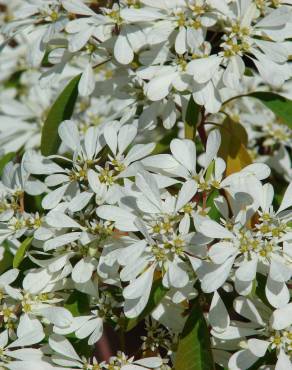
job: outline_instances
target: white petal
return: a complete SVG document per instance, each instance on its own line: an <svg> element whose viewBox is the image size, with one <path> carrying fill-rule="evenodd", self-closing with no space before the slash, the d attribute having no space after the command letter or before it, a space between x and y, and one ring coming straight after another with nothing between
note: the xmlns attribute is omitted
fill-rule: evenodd
<svg viewBox="0 0 292 370"><path fill-rule="evenodd" d="M196 193L197 191L197 183L193 180L188 180L188 181L184 183L178 194L176 205L176 212L178 211L191 200Z"/></svg>
<svg viewBox="0 0 292 370"><path fill-rule="evenodd" d="M125 231L137 231L137 228L134 223L136 216L127 211L116 206L104 205L106 206L100 206L97 210L96 212L98 216L104 219L117 222L116 223L116 227L120 230Z"/></svg>
<svg viewBox="0 0 292 370"><path fill-rule="evenodd" d="M227 229L216 222L212 220L204 220L199 225L199 231L204 235L213 238L222 238L222 239L226 238L230 239L234 239L234 235L228 230Z"/></svg>
<svg viewBox="0 0 292 370"><path fill-rule="evenodd" d="M111 151L115 156L117 152L118 141L117 132L117 127L114 125L107 125L104 130L104 136L105 140Z"/></svg>
<svg viewBox="0 0 292 370"><path fill-rule="evenodd" d="M267 212L269 211L269 207L273 204L272 203L274 196L274 190L272 185L268 183L266 184L264 184L262 188L263 188L262 195L260 199L260 205L263 211Z"/></svg>
<svg viewBox="0 0 292 370"><path fill-rule="evenodd" d="M282 330L289 327L292 323L292 303L290 303L280 308L275 310L272 315L270 321L272 327L276 330Z"/></svg>
<svg viewBox="0 0 292 370"><path fill-rule="evenodd" d="M97 317L91 316L88 320L83 323L82 324L75 332L76 337L80 339L83 339L89 336L95 329L96 323L99 327L100 325L100 320L102 326L102 319Z"/></svg>
<svg viewBox="0 0 292 370"><path fill-rule="evenodd" d="M21 316L19 324L17 329L17 333L18 339L9 345L8 348L24 346L30 346L39 342L43 339L45 335L41 324L38 319L33 318L33 319L28 316L30 315L25 314Z"/></svg>
<svg viewBox="0 0 292 370"><path fill-rule="evenodd" d="M221 62L221 58L214 55L213 55L206 58L202 58L193 60L188 64L187 71L189 74L193 75L195 81L199 83L204 83L210 80L217 71Z"/></svg>
<svg viewBox="0 0 292 370"><path fill-rule="evenodd" d="M263 357L265 354L270 344L268 341L261 340L254 338L248 340L248 347L251 352L256 356L259 357Z"/></svg>
<svg viewBox="0 0 292 370"><path fill-rule="evenodd" d="M125 158L125 162L127 163L131 163L135 161L143 158L150 154L154 149L155 147L155 143L151 143L147 144L137 144L132 147L129 151Z"/></svg>
<svg viewBox="0 0 292 370"><path fill-rule="evenodd" d="M52 209L56 207L59 204L63 197L68 187L68 184L66 184L52 191L45 196L42 201L42 207L45 209Z"/></svg>
<svg viewBox="0 0 292 370"><path fill-rule="evenodd" d="M196 172L196 149L195 144L193 141L186 139L183 140L179 139L174 139L171 141L170 148L172 153L176 160L186 168L193 174Z"/></svg>
<svg viewBox="0 0 292 370"><path fill-rule="evenodd" d="M81 228L79 224L71 218L63 213L58 211L50 211L46 217L46 221L50 226L58 228L76 228L80 229Z"/></svg>
<svg viewBox="0 0 292 370"><path fill-rule="evenodd" d="M285 282L289 280L292 274L292 268L282 260L278 260L274 258L272 258L270 268L269 275L272 280L279 282Z"/></svg>
<svg viewBox="0 0 292 370"><path fill-rule="evenodd" d="M145 249L147 244L145 240L141 240L127 247L122 249L122 251L118 257L118 262L123 266L127 265L128 264L133 264L141 255Z"/></svg>
<svg viewBox="0 0 292 370"><path fill-rule="evenodd" d="M43 248L44 248L44 251L47 251L58 248L62 246L67 245L74 241L79 239L81 235L81 233L79 232L72 232L74 233L69 233L62 235L60 235L52 239L45 241Z"/></svg>
<svg viewBox="0 0 292 370"><path fill-rule="evenodd" d="M64 144L74 151L79 149L80 147L80 137L77 125L73 122L69 120L62 122L58 129L58 132L60 137Z"/></svg>
<svg viewBox="0 0 292 370"><path fill-rule="evenodd" d="M59 327L64 327L68 326L72 323L73 319L72 314L66 309L62 307L45 307L37 310L37 312L48 320L53 324Z"/></svg>
<svg viewBox="0 0 292 370"><path fill-rule="evenodd" d="M252 258L252 260L243 262L240 266L236 271L235 275L238 280L248 282L254 280L256 276L257 267L258 259L256 258Z"/></svg>
<svg viewBox="0 0 292 370"><path fill-rule="evenodd" d="M160 192L157 184L154 177L149 173L145 171L142 171L137 174L136 179L136 184L139 189L148 200L156 207L158 211L161 210L161 203Z"/></svg>
<svg viewBox="0 0 292 370"><path fill-rule="evenodd" d="M78 0L62 0L62 6L70 13L81 15L92 16L94 16L96 13L84 4L82 1Z"/></svg>
<svg viewBox="0 0 292 370"><path fill-rule="evenodd" d="M177 76L177 72L171 67L164 67L163 71L158 75L153 77L150 81L146 87L146 94L148 98L152 101L158 101L166 97L169 93L170 92L172 83Z"/></svg>
<svg viewBox="0 0 292 370"><path fill-rule="evenodd" d="M286 190L282 201L280 207L277 212L277 214L282 211L292 206L292 183L290 183Z"/></svg>
<svg viewBox="0 0 292 370"><path fill-rule="evenodd" d="M68 205L68 209L72 212L77 212L83 209L89 202L93 195L93 193L87 192L81 192L70 201Z"/></svg>
<svg viewBox="0 0 292 370"><path fill-rule="evenodd" d="M78 51L84 47L85 46L92 35L94 31L94 27L90 27L86 26L82 31L76 33L69 38L69 48L68 48L70 52L74 53Z"/></svg>
<svg viewBox="0 0 292 370"><path fill-rule="evenodd" d="M99 180L99 177L97 173L91 169L89 169L87 175L89 184L91 188L94 192L98 194L100 192L101 184Z"/></svg>
<svg viewBox="0 0 292 370"><path fill-rule="evenodd" d="M206 153L204 163L204 167L207 168L212 161L217 155L221 142L221 136L219 130L215 129L217 130L213 130L209 133L206 145Z"/></svg>
<svg viewBox="0 0 292 370"><path fill-rule="evenodd" d="M246 318L255 323L257 323L262 326L266 325L265 324L257 308L253 303L252 301L244 297L239 297L237 298L236 298L233 305L236 312L242 316Z"/></svg>
<svg viewBox="0 0 292 370"><path fill-rule="evenodd" d="M97 325L90 337L89 336L88 344L91 345L95 344L101 337L103 333L103 330L102 319L99 320L100 325Z"/></svg>
<svg viewBox="0 0 292 370"><path fill-rule="evenodd" d="M131 125L123 125L119 131L118 136L118 141L119 153L122 154L131 143L134 139L137 134L137 129L135 126Z"/></svg>
<svg viewBox="0 0 292 370"><path fill-rule="evenodd" d="M122 29L115 43L114 50L114 55L117 61L122 64L126 65L132 62L134 58L134 53L130 44L127 38L127 34L125 28L122 28Z"/></svg>
<svg viewBox="0 0 292 370"><path fill-rule="evenodd" d="M219 294L215 290L212 300L208 316L208 319L212 327L215 331L224 331L228 327L230 323L230 319L226 308Z"/></svg>
<svg viewBox="0 0 292 370"><path fill-rule="evenodd" d="M94 73L92 67L90 63L88 63L84 71L81 76L78 86L78 90L81 96L85 97L88 96L94 91L95 85L96 82Z"/></svg>
<svg viewBox="0 0 292 370"><path fill-rule="evenodd" d="M222 265L216 265L208 264L206 270L204 269L204 265L197 271L200 277L201 273L203 275L201 279L201 286L203 291L207 293L213 292L223 285L228 277L234 261L235 256L228 258Z"/></svg>
<svg viewBox="0 0 292 370"><path fill-rule="evenodd" d="M89 257L85 257L80 260L74 267L72 271L72 278L74 282L79 283L84 283L90 280L95 267L91 262L91 258Z"/></svg>
<svg viewBox="0 0 292 370"><path fill-rule="evenodd" d="M36 294L40 292L45 288L52 278L52 277L45 268L44 268L29 272L24 278L23 281L23 288L27 291L33 294Z"/></svg>
<svg viewBox="0 0 292 370"><path fill-rule="evenodd" d="M168 269L167 273L168 279L170 286L177 288L181 288L185 286L186 286L189 281L189 278L187 273L183 268L182 264L179 260L175 260L175 261L169 263L168 265Z"/></svg>
<svg viewBox="0 0 292 370"><path fill-rule="evenodd" d="M227 259L233 255L237 254L237 249L230 242L226 242L222 241L215 244L210 247L208 254L212 261L216 264L220 264L224 263Z"/></svg>
<svg viewBox="0 0 292 370"><path fill-rule="evenodd" d="M26 171L33 174L50 174L60 172L64 172L63 168L48 159L43 157L35 152L31 150L25 152L23 159L23 165Z"/></svg>
<svg viewBox="0 0 292 370"><path fill-rule="evenodd" d="M144 272L136 279L127 286L123 291L123 296L127 299L134 299L138 298L142 296L149 286L149 285L152 286L153 275L155 268L155 264L150 267Z"/></svg>
<svg viewBox="0 0 292 370"><path fill-rule="evenodd" d="M175 41L175 49L177 53L182 55L183 54L186 52L186 47L187 49L186 42L186 28L184 27L180 27L178 34Z"/></svg>
<svg viewBox="0 0 292 370"><path fill-rule="evenodd" d="M262 163L254 163L245 167L241 172L243 173L247 173L253 175L259 180L263 180L270 176L271 171L269 167L266 164Z"/></svg>
<svg viewBox="0 0 292 370"><path fill-rule="evenodd" d="M253 365L258 359L258 357L254 355L248 350L246 349L247 350L243 350L239 351L232 355L228 363L228 369L233 370L243 370L247 369Z"/></svg>
<svg viewBox="0 0 292 370"><path fill-rule="evenodd" d="M134 364L138 364L138 365L146 367L155 368L161 366L162 366L163 362L161 358L159 357L147 357L149 358L145 358L138 360L134 361Z"/></svg>
<svg viewBox="0 0 292 370"><path fill-rule="evenodd" d="M5 330L1 333L0 334L0 344L1 348L7 347L6 346L8 342L8 332L9 331Z"/></svg>
<svg viewBox="0 0 292 370"><path fill-rule="evenodd" d="M271 12L258 22L257 21L256 27L262 28L266 28L281 26L285 25L286 22L290 22L291 20L291 14L287 9L286 7L280 7L277 9L273 9Z"/></svg>
<svg viewBox="0 0 292 370"><path fill-rule="evenodd" d="M278 356L278 360L275 367L275 370L292 370L291 358L281 349L279 354Z"/></svg>
<svg viewBox="0 0 292 370"><path fill-rule="evenodd" d="M279 282L272 280L269 275L267 281L267 283L265 289L266 296L269 302L273 307L277 308L281 307L285 305L289 302L290 294L289 295L289 290L286 285L285 282Z"/></svg>
<svg viewBox="0 0 292 370"><path fill-rule="evenodd" d="M6 285L8 285L12 283L17 277L19 273L19 270L17 269L11 269L3 273L0 277L0 284L1 286Z"/></svg>
<svg viewBox="0 0 292 370"><path fill-rule="evenodd" d="M66 357L74 359L78 361L82 361L71 344L65 337L56 334L52 334L49 338L49 344L52 349L56 352Z"/></svg>
<svg viewBox="0 0 292 370"><path fill-rule="evenodd" d="M129 281L135 279L138 275L142 273L145 268L147 267L148 263L149 262L145 259L147 258L140 257L134 264L128 264L122 269L120 273L120 277L121 281Z"/></svg>

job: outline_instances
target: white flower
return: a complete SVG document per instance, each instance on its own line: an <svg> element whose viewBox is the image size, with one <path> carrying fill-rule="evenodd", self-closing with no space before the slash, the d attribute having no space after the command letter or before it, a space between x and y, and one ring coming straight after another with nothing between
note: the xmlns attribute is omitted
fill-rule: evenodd
<svg viewBox="0 0 292 370"><path fill-rule="evenodd" d="M146 42L143 30L146 24L160 17L159 13L153 9L147 8L135 9L137 8L120 7L115 4L112 9L108 9L104 8L104 14L97 14L79 0L63 0L62 4L68 12L85 16L77 20L71 21L66 27L67 32L75 34L70 41L70 47L71 51L76 51L84 47L92 35L101 41L105 41L106 39L111 37L111 32L115 29L119 30L114 47L114 55L118 62L122 64L128 64L132 62L134 58L134 52L138 51Z"/></svg>
<svg viewBox="0 0 292 370"><path fill-rule="evenodd" d="M40 144L41 128L46 117L46 113L52 103L52 99L56 93L51 89L43 89L36 85L30 87L25 84L24 88L28 88L28 92L18 100L14 97L5 97L0 100L0 118L2 123L0 130L0 143L5 153L21 150L24 146L25 149L39 148ZM36 76L31 75L30 78L35 78L37 81L40 74L36 73Z"/></svg>
<svg viewBox="0 0 292 370"><path fill-rule="evenodd" d="M230 275L233 266L237 268L235 272L235 287L239 293L245 295L249 294L252 288L252 283L256 276L257 270L268 275L266 290L266 296L273 307L280 307L289 301L289 292L285 283L291 278L292 272L291 258L289 251L289 241L291 237L291 232L287 222L291 217L289 213L281 217L281 212L290 207L290 200L291 184L287 190L277 214L273 214L270 207L273 197L273 188L268 184L262 187L258 196L262 211L259 211L259 218L251 229L247 226L253 212L249 214L248 207L242 216L240 207L234 210L234 218L229 220L225 201L221 198L217 204L226 221L224 221L225 227L212 220L203 220L198 227L199 231L206 236L221 239L210 247L208 254L212 262L205 262L198 271L202 284L202 289L207 292L216 291ZM247 207L243 196L242 201L243 208ZM233 206L238 207L236 199Z"/></svg>
<svg viewBox="0 0 292 370"><path fill-rule="evenodd" d="M123 294L126 299L125 306L125 314L129 317L137 317L147 303L153 279L154 271L157 270L161 272L163 285L168 288L172 287L181 288L187 285L189 280L188 272L191 264L193 268L197 268L201 261L193 255L204 256L206 252L204 246L205 240L189 232L190 224L190 214L193 207L188 205L198 189L194 180L187 181L182 187L176 198L165 192L160 194L158 186L153 176L144 171L136 176L136 185L139 191L131 193L136 199L136 206L132 211L129 205L125 209L112 206L102 206L96 211L99 216L108 220L115 221L115 225L119 230L130 231L139 231L143 236L142 240L132 236L120 238L125 244L117 255L117 261L123 266L120 275L122 281L130 281L129 285L124 289ZM194 246L197 242L200 245Z"/></svg>
<svg viewBox="0 0 292 370"><path fill-rule="evenodd" d="M248 326L239 321L233 322L227 327L225 331L219 332L213 329L212 334L220 340L228 341L238 339L245 339L245 337L258 335L256 338L248 339L244 345L245 349L235 352L230 358L228 366L231 370L243 370L248 368L254 364L259 358L263 357L268 349L276 352L277 357L276 370L285 369L291 369L291 359L289 355L289 348L291 345L291 313L292 305L290 303L279 309L272 311L260 301L253 301L243 297L235 298L234 305L235 311L240 315L251 322Z"/></svg>
<svg viewBox="0 0 292 370"><path fill-rule="evenodd" d="M32 3L29 1L25 0L20 8L15 13L16 19L8 24L4 28L4 32L10 36L24 28L30 27L32 30L32 34L30 48L30 61L32 66L35 67L39 66L45 54L46 48L46 44L54 37L63 30L68 20L61 9L61 4L60 0L36 0ZM38 25L37 27L33 28L31 26L35 24ZM44 23L39 26L37 23Z"/></svg>
<svg viewBox="0 0 292 370"><path fill-rule="evenodd" d="M83 369L85 365L87 369L93 369L100 366L106 366L114 366L119 368L123 370L146 369L159 369L163 362L160 357L152 357L146 358L139 360L134 361L134 358L129 358L120 351L117 356L113 356L109 359L109 363L108 365L104 362L98 364L95 358L91 361L84 358L80 358L71 344L65 337L56 334L52 334L49 339L49 344L52 350L57 354L53 356L53 361L54 363L63 367L78 368Z"/></svg>

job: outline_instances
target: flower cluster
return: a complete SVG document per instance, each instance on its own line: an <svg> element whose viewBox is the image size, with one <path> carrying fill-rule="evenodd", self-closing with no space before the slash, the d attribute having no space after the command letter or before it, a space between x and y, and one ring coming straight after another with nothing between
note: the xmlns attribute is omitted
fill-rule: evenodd
<svg viewBox="0 0 292 370"><path fill-rule="evenodd" d="M198 370L292 369L292 169L291 165L292 141L292 0L0 0L0 368L7 370L48 370L52 369L115 370L157 369Z"/></svg>

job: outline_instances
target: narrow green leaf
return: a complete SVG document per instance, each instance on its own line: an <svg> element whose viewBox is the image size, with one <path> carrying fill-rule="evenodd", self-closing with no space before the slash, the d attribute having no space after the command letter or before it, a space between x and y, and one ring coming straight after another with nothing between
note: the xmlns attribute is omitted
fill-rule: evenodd
<svg viewBox="0 0 292 370"><path fill-rule="evenodd" d="M130 331L132 329L142 320L154 310L163 298L167 292L169 290L162 285L162 280L160 279L153 283L152 289L150 295L149 300L145 308L142 312L137 318L131 319L127 319L125 325L125 329L126 331Z"/></svg>
<svg viewBox="0 0 292 370"><path fill-rule="evenodd" d="M27 237L22 243L18 249L14 257L13 262L13 266L14 268L18 268L20 264L23 260L25 256L26 252L29 248L32 242L33 238L34 237Z"/></svg>
<svg viewBox="0 0 292 370"><path fill-rule="evenodd" d="M3 257L0 264L0 274L1 274L8 270L8 269L12 268L13 262L14 255L13 257L13 255L5 245L5 241L4 244L4 248L5 248L4 252Z"/></svg>
<svg viewBox="0 0 292 370"><path fill-rule="evenodd" d="M197 299L187 320L180 339L179 342L175 360L175 370L214 370L214 363L210 346L210 338L208 328L198 299Z"/></svg>
<svg viewBox="0 0 292 370"><path fill-rule="evenodd" d="M187 139L194 140L196 135L196 129L198 121L200 109L199 105L196 104L194 100L192 94L191 96L187 107L184 128L185 126L185 138Z"/></svg>
<svg viewBox="0 0 292 370"><path fill-rule="evenodd" d="M15 157L16 153L12 152L10 152L6 154L0 159L0 176L2 175L4 168L8 162L9 162Z"/></svg>
<svg viewBox="0 0 292 370"><path fill-rule="evenodd" d="M75 104L78 96L78 85L81 75L79 75L72 79L59 96L54 103L51 108L48 114L47 118L45 122L42 130L41 145L41 150L42 154L48 156L56 153L61 142L58 133L58 128L61 122L65 120L70 119L73 113Z"/></svg>
<svg viewBox="0 0 292 370"><path fill-rule="evenodd" d="M248 95L249 96L253 97L260 100L265 106L275 113L275 115L279 118L287 125L292 129L292 100L289 100L275 93L269 92L255 92Z"/></svg>

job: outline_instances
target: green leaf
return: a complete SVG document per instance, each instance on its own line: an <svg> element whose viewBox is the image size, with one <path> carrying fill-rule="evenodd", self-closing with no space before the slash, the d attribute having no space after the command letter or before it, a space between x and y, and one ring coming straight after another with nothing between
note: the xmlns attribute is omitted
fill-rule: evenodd
<svg viewBox="0 0 292 370"><path fill-rule="evenodd" d="M131 319L126 319L125 328L126 331L130 331L132 329L142 320L154 310L163 298L167 292L169 290L162 285L162 280L160 279L156 281L153 284L148 302L145 308L142 312L137 318Z"/></svg>
<svg viewBox="0 0 292 370"><path fill-rule="evenodd" d="M175 138L178 136L178 128L176 124L172 129L168 130L166 135L163 136L156 144L156 146L152 153L152 155L160 154L169 151L170 142Z"/></svg>
<svg viewBox="0 0 292 370"><path fill-rule="evenodd" d="M65 120L70 119L73 113L75 104L78 96L78 85L81 75L79 75L72 79L59 96L54 103L51 108L48 114L47 118L45 122L42 130L41 145L41 150L42 154L46 156L51 155L56 153L61 141L58 134L58 128L61 122Z"/></svg>
<svg viewBox="0 0 292 370"><path fill-rule="evenodd" d="M187 107L184 128L185 126L185 138L187 139L194 140L196 135L196 129L198 121L200 110L200 106L196 104L194 100L192 94L191 96Z"/></svg>
<svg viewBox="0 0 292 370"><path fill-rule="evenodd" d="M247 95L253 97L260 100L264 105L274 112L277 117L279 118L287 125L292 129L292 101L285 98L275 93L269 92L257 92Z"/></svg>
<svg viewBox="0 0 292 370"><path fill-rule="evenodd" d="M212 353L210 345L210 338L208 328L198 299L197 298L184 327L178 346L175 359L175 370L214 370L214 362L212 357Z"/></svg>
<svg viewBox="0 0 292 370"><path fill-rule="evenodd" d="M64 306L66 308L71 312L73 316L79 316L82 314L88 314L90 310L89 301L89 297L87 294L77 291L75 291L70 294Z"/></svg>
<svg viewBox="0 0 292 370"><path fill-rule="evenodd" d="M208 196L207 201L207 205L208 209L210 206L210 212L209 210L208 215L212 220L219 221L221 216L220 212L219 212L214 203L214 199L218 197L220 194L218 190L216 189Z"/></svg>
<svg viewBox="0 0 292 370"><path fill-rule="evenodd" d="M11 268L12 268L13 262L13 257L14 257L10 251L9 250L7 246L5 246L5 242L4 241L3 245L5 249L2 260L1 259L0 268L0 274L4 273L6 271Z"/></svg>
<svg viewBox="0 0 292 370"><path fill-rule="evenodd" d="M15 157L16 153L12 152L10 152L6 154L0 159L0 176L2 175L4 168L6 165L8 163Z"/></svg>
<svg viewBox="0 0 292 370"><path fill-rule="evenodd" d="M26 252L29 248L32 242L33 238L34 237L27 237L22 243L18 249L14 257L13 262L13 266L14 268L18 268L20 264L23 260L25 256Z"/></svg>

